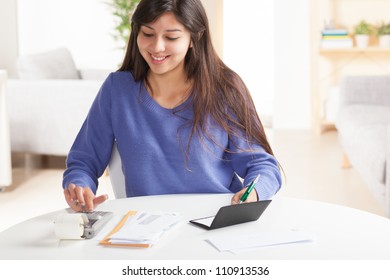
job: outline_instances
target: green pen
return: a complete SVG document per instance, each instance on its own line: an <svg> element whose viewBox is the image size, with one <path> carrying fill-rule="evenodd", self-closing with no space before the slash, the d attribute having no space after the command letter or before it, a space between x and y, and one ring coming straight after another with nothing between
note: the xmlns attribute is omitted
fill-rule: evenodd
<svg viewBox="0 0 390 280"><path fill-rule="evenodd" d="M243 203L248 197L251 192L254 188L260 177L260 173L250 184L249 186L241 198L239 204Z"/></svg>

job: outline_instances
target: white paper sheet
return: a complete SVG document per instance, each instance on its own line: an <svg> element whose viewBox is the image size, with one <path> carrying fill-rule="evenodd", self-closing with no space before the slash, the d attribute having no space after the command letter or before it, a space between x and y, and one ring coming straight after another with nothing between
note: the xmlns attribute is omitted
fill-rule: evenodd
<svg viewBox="0 0 390 280"><path fill-rule="evenodd" d="M153 212L138 212L133 216L129 217L123 227L117 232L111 236L110 240L112 244L130 244L134 243L141 244L153 244L167 231L175 225L180 222L181 218L179 214L175 213Z"/></svg>
<svg viewBox="0 0 390 280"><path fill-rule="evenodd" d="M205 240L222 252L229 251L236 254L242 252L256 249L267 246L285 245L294 243L305 242L309 242L314 241L314 235L308 232L296 230L287 230L285 231L281 231L265 232L254 234L227 236L213 237Z"/></svg>
<svg viewBox="0 0 390 280"><path fill-rule="evenodd" d="M193 220L193 221L197 221L196 222L204 225L210 227L215 217L216 216L213 216L209 217L201 218Z"/></svg>

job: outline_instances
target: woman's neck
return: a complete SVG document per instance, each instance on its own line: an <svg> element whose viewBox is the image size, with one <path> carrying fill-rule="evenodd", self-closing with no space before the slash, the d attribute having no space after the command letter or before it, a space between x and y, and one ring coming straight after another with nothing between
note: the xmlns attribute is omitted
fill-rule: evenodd
<svg viewBox="0 0 390 280"><path fill-rule="evenodd" d="M188 80L185 75L177 76L179 75L156 75L150 72L148 74L148 83L147 88L149 93L156 102L161 106L165 108L171 109L176 107L185 101L189 95L190 91L192 87L192 82Z"/></svg>

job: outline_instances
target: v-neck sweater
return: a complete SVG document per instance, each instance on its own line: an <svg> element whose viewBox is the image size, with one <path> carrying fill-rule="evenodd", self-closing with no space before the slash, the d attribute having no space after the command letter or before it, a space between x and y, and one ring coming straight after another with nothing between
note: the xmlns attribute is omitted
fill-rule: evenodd
<svg viewBox="0 0 390 280"><path fill-rule="evenodd" d="M148 93L142 81L135 81L130 72L116 72L110 74L102 85L76 138L67 157L67 166L63 178L63 187L66 188L71 182L78 186L90 187L95 194L98 187L98 179L103 173L109 162L114 142L116 142L121 159L125 180L126 193L128 197L165 194L202 193L234 193L240 190L260 173L260 180L256 186L259 199L270 199L281 188L281 176L277 161L259 145L251 145L252 151L245 151L249 146L244 138L236 137L233 145L226 132L212 122L208 122L208 131L212 137L200 136L195 133L187 150L187 146L192 127L193 113L191 98L172 110L162 107ZM243 182L237 180L237 176L243 178ZM226 148L235 152L231 153L225 151Z"/></svg>

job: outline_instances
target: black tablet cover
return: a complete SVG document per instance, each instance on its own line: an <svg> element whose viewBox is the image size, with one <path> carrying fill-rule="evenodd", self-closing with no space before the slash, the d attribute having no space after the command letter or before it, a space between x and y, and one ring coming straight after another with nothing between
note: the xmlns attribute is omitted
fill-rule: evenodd
<svg viewBox="0 0 390 280"><path fill-rule="evenodd" d="M260 219L259 218L271 202L271 200L264 200L261 201L231 205L221 207L209 226L201 222L211 219L212 217L201 218L192 220L189 222L206 229L210 230L238 224L253 221Z"/></svg>

